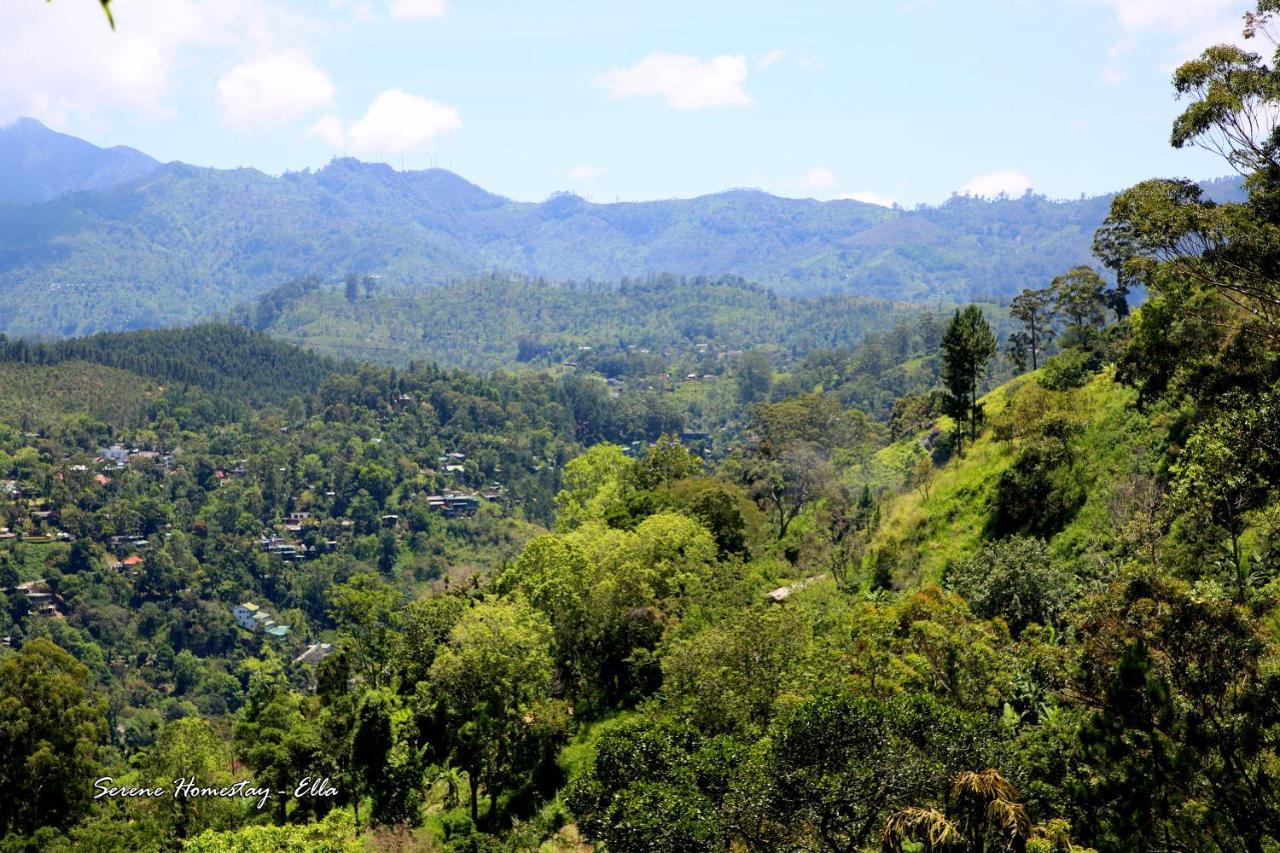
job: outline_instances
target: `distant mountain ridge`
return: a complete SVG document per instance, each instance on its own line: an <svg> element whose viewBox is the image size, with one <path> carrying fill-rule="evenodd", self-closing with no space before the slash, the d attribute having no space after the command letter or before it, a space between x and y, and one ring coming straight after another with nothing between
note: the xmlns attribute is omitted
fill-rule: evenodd
<svg viewBox="0 0 1280 853"><path fill-rule="evenodd" d="M563 193L539 203L517 202L491 193L443 169L399 173L385 165L338 158L322 169L272 177L252 169L219 170L176 163L156 165L127 181L63 194L40 203L0 206L0 332L50 337L181 324L221 314L285 282L312 274L332 278L349 271L378 275L400 287L420 288L497 271L555 280L604 281L662 273L690 276L734 274L787 294L849 293L891 300L946 301L1001 298L1045 282L1072 265L1090 261L1091 234L1107 213L1108 196L1057 203L1038 196L990 201L959 196L940 206L894 211L860 202L781 198L756 190L735 190L691 199L597 204ZM1239 192L1238 181L1217 188L1228 195ZM56 161L62 136L49 154ZM33 182L53 186L49 177Z"/></svg>
<svg viewBox="0 0 1280 853"><path fill-rule="evenodd" d="M123 146L102 148L70 135L55 132L34 119L22 118L9 125L0 127L0 204L20 204L45 202L71 192L105 189L125 183L154 171L161 164L142 152Z"/></svg>

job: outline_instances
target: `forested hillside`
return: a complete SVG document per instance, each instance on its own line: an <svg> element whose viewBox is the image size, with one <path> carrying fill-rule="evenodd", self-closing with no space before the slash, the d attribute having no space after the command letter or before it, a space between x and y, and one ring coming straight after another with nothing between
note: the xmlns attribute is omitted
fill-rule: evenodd
<svg viewBox="0 0 1280 853"><path fill-rule="evenodd" d="M480 370L521 365L543 366L567 363L598 366L609 377L635 372L646 362L665 370L673 353L696 355L699 347L720 354L767 347L786 360L817 350L853 347L867 335L941 310L919 303L892 302L845 295L793 300L733 277L685 279L669 275L613 284L557 284L506 275L494 275L418 291L395 287L378 278L351 276L329 285L316 278L290 282L232 313L239 322L279 338L332 355L400 365L414 359ZM1004 312L992 306L993 315L1002 317Z"/></svg>
<svg viewBox="0 0 1280 853"><path fill-rule="evenodd" d="M1250 134L1280 114L1280 64L1222 45L1177 69L1174 145L1218 149L1244 182L1145 181L1108 200L1088 243L1099 268L1055 252L1101 200L1058 206L1033 197L906 212L756 198L808 234L832 211L861 222L857 235L911 235L888 255L933 270L931 233L967 233L966 255L938 266L958 282L988 262L1010 289L1002 303L912 304L843 293L798 300L734 276L647 275L566 285L492 270L465 246L467 224L440 237L431 204L494 224L514 215L596 227L584 251L610 252L618 216L714 208L725 234L761 236L726 198L605 210L572 198L519 206L439 172L400 174L341 160L322 172L280 178L169 167L108 194L81 193L5 216L27 236L111 217L121 296L101 316L120 321L130 287L153 295L157 319L173 294L147 290L136 270L162 256L136 243L175 227L172 262L228 321L37 342L0 336L0 853L362 851L453 853L1276 853L1280 847L1280 133ZM438 254L370 256L322 276L327 253L392 244L408 232ZM269 288L237 272L277 252L299 268ZM1280 44L1280 3L1263 0L1246 32ZM460 257L480 265L446 286L419 287ZM96 265L77 245L70 228L63 261ZM537 240L550 253L566 230L549 223ZM253 229L288 215L284 238ZM213 256L222 278L197 278ZM1034 224L1071 213L1070 228Z"/></svg>
<svg viewBox="0 0 1280 853"><path fill-rule="evenodd" d="M485 191L446 171L396 172L389 167L340 158L319 171L290 173L276 178L251 170L213 170L172 163L119 186L62 196L43 204L0 206L0 330L11 334L61 336L185 323L225 312L288 281L313 275L332 280L350 271L379 276L389 285L417 289L497 271L555 280L610 281L661 273L691 276L737 275L787 294L841 293L887 300L962 301L1003 299L1090 258L1090 236L1106 214L1107 197L1057 203L1038 196L991 201L957 196L941 206L891 210L858 202L778 198L759 191L739 190L687 200L600 204L561 194L538 204L515 202ZM1217 186L1219 194L1238 194L1238 183Z"/></svg>
<svg viewBox="0 0 1280 853"><path fill-rule="evenodd" d="M289 398L314 393L325 378L339 370L338 362L300 350L261 334L231 325L208 323L181 329L151 330L129 333L102 333L90 337L32 344L0 335L0 361L44 365L83 361L123 369L160 383L196 386L206 393L253 404L286 402Z"/></svg>

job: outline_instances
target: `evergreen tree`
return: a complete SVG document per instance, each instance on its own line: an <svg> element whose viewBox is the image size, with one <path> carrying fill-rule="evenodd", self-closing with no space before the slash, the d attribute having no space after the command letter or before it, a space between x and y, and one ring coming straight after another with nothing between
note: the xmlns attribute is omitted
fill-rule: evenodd
<svg viewBox="0 0 1280 853"><path fill-rule="evenodd" d="M957 310L944 334L941 348L942 378L946 391L944 406L945 412L957 421L957 436L963 435L963 423L968 422L970 437L976 439L978 426L981 416L981 407L977 400L979 383L985 374L987 364L996 352L996 338L981 310L976 305Z"/></svg>

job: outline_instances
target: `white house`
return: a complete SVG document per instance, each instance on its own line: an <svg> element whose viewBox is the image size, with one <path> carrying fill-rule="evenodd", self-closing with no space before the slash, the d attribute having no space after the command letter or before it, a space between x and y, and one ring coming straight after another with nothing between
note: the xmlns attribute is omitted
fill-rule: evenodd
<svg viewBox="0 0 1280 853"><path fill-rule="evenodd" d="M124 467L130 459L130 451L120 445L114 445L110 447L101 449L98 455L104 460L114 462L117 467Z"/></svg>
<svg viewBox="0 0 1280 853"><path fill-rule="evenodd" d="M259 623L254 619L261 611L257 605L250 602L246 602L236 606L233 610L233 615L238 625L248 630L257 630Z"/></svg>
<svg viewBox="0 0 1280 853"><path fill-rule="evenodd" d="M233 608L233 614L238 625L252 632L263 632L277 638L287 636L290 630L289 626L277 624L267 611L250 602L246 602Z"/></svg>

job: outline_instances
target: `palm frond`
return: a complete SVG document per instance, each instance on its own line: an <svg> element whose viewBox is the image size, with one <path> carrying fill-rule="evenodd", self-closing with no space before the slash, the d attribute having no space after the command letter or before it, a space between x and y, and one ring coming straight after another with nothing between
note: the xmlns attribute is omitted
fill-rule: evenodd
<svg viewBox="0 0 1280 853"><path fill-rule="evenodd" d="M1005 780L997 770L989 768L981 771L966 771L959 774L952 784L952 795L957 799L972 798L988 801L1000 799L1016 802L1018 798L1017 790L1012 784Z"/></svg>
<svg viewBox="0 0 1280 853"><path fill-rule="evenodd" d="M957 826L950 821L943 813L935 809L910 807L896 813L887 820L881 834L883 852L888 853L902 853L904 841L914 841L923 843L927 852L957 849L969 849L970 845Z"/></svg>
<svg viewBox="0 0 1280 853"><path fill-rule="evenodd" d="M988 820L991 827L997 829L1010 839L1028 840L1031 834L1031 824L1029 816L1024 805L1001 798L992 801L988 807Z"/></svg>

